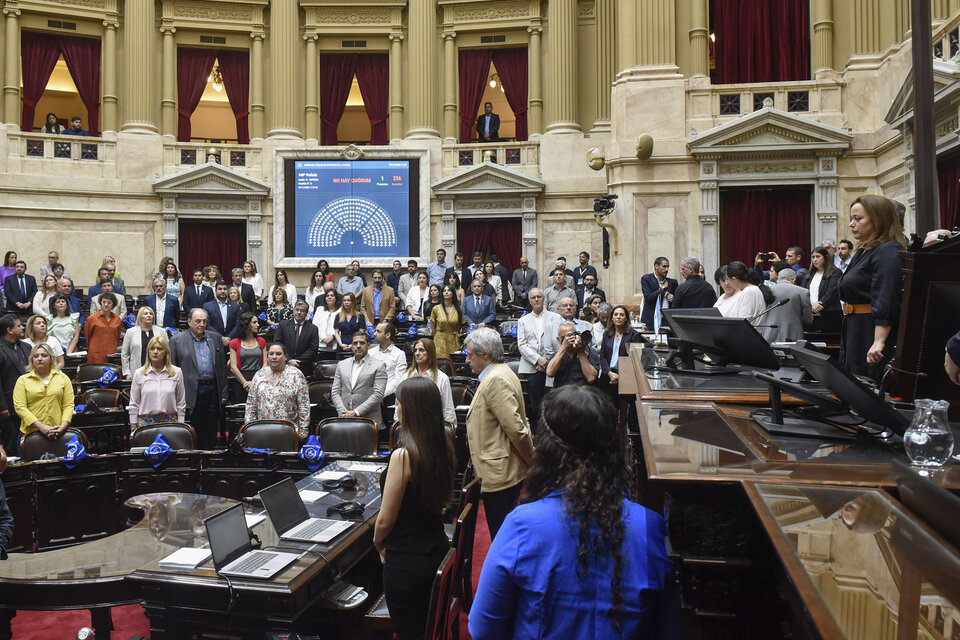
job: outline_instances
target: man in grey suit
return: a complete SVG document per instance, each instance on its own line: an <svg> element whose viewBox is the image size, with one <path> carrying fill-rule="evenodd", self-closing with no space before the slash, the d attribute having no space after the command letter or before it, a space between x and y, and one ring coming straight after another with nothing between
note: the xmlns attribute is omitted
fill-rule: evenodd
<svg viewBox="0 0 960 640"><path fill-rule="evenodd" d="M529 308L531 304L528 297L531 290L538 287L538 275L536 270L529 267L529 262L526 256L520 257L520 267L513 272L511 279L511 283L514 293L513 303Z"/></svg>
<svg viewBox="0 0 960 640"><path fill-rule="evenodd" d="M179 333L170 340L171 358L173 364L181 368L184 382L187 408L190 413L190 423L196 431L199 449L214 449L222 418L222 406L227 402L227 387L225 347L217 334L207 331L208 314L203 308L193 308L188 318L189 331Z"/></svg>
<svg viewBox="0 0 960 640"><path fill-rule="evenodd" d="M337 366L331 391L331 399L340 417L362 417L374 419L378 429L386 428L381 413L381 405L387 381L387 375L384 363L378 357L368 354L370 343L366 332L358 331L353 336L351 344L354 357L340 361Z"/></svg>
<svg viewBox="0 0 960 640"><path fill-rule="evenodd" d="M528 291L532 311L519 319L517 324L518 332L518 347L521 357L518 374L528 374L531 424L537 425L542 397L544 396L547 377L546 369L558 346L556 340L557 328L562 321L560 314L544 309L544 295L541 289L533 288Z"/></svg>
<svg viewBox="0 0 960 640"><path fill-rule="evenodd" d="M796 271L792 268L785 268L777 273L777 280L771 287L777 301L788 299L788 303L771 310L762 323L767 325L762 331L763 337L769 342L792 342L803 338L805 327L809 327L812 323L813 315L808 290L794 284L796 277Z"/></svg>

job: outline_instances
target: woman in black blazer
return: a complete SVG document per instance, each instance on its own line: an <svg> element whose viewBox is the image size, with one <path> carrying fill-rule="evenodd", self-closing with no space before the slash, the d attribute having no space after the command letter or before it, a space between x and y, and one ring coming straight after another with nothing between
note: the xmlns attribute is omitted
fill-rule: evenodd
<svg viewBox="0 0 960 640"><path fill-rule="evenodd" d="M627 344L644 341L641 334L632 327L628 310L622 305L616 305L613 309L602 339L600 351L601 375L597 383L600 388L608 393L618 405L619 413L619 422L620 426L626 426L630 413L635 411L634 394L619 394L619 359L627 357Z"/></svg>
<svg viewBox="0 0 960 640"><path fill-rule="evenodd" d="M835 267L828 250L821 245L812 250L810 270L803 280L803 286L810 290L813 283L817 281L816 296L811 292L811 304L814 314L812 331L819 332L836 333L840 331L842 316L839 296L837 288L842 272Z"/></svg>

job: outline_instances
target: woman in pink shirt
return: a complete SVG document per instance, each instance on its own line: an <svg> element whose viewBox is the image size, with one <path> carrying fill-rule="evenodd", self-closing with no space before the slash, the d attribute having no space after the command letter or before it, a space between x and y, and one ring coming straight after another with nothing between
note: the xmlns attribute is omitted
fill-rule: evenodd
<svg viewBox="0 0 960 640"><path fill-rule="evenodd" d="M158 336L151 339L147 348L147 363L141 368L135 370L132 379L128 409L131 428L131 432L142 426L160 423L183 422L185 415L185 389L181 370L171 364L169 345L165 337Z"/></svg>

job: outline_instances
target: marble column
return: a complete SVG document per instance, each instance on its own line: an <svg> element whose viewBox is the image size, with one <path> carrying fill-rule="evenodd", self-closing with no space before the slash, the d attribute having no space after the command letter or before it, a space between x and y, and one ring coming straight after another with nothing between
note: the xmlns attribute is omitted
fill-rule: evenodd
<svg viewBox="0 0 960 640"><path fill-rule="evenodd" d="M676 26L675 0L643 0L637 5L635 29L635 35L638 45L637 53L639 67L676 67L676 40L675 36Z"/></svg>
<svg viewBox="0 0 960 640"><path fill-rule="evenodd" d="M880 9L876 0L853 0L854 50L855 54L865 54L878 53L880 49Z"/></svg>
<svg viewBox="0 0 960 640"><path fill-rule="evenodd" d="M153 134L158 133L155 109L154 48L153 48L156 18L155 3L151 0L125 0L124 41L124 75L123 92L121 101L122 113L121 131L130 133Z"/></svg>
<svg viewBox="0 0 960 640"><path fill-rule="evenodd" d="M436 59L437 17L435 0L409 0L408 8L409 40L409 54L408 58L411 72L409 79L411 90L408 100L410 107L410 113L407 119L407 138L439 138L436 121L437 107Z"/></svg>
<svg viewBox="0 0 960 640"><path fill-rule="evenodd" d="M102 87L102 105L100 115L101 120L100 127L101 132L116 132L118 125L117 65L117 30L120 24L114 19L103 21L104 30L102 44L103 54Z"/></svg>
<svg viewBox="0 0 960 640"><path fill-rule="evenodd" d="M298 44L300 40L298 6L297 0L274 0L271 4L270 22L271 46L270 53L271 93L270 128L267 134L268 138L301 138L300 120L302 112L297 103L295 87L301 82L296 73L299 67Z"/></svg>
<svg viewBox="0 0 960 640"><path fill-rule="evenodd" d="M390 44L389 99L390 106L389 121L389 134L392 141L402 139L404 134L404 111L402 85L402 48L403 34L396 33L389 35Z"/></svg>
<svg viewBox="0 0 960 640"><path fill-rule="evenodd" d="M19 23L20 9L8 8L3 8L3 13L6 17L5 36L4 87L4 114L5 122L19 129L21 124L20 75L20 34Z"/></svg>
<svg viewBox="0 0 960 640"><path fill-rule="evenodd" d="M576 25L578 5L576 0L550 0L550 29L548 46L549 52L548 83L549 99L548 103L549 123L546 128L546 133L573 133L581 131L577 116L577 30Z"/></svg>
<svg viewBox="0 0 960 640"><path fill-rule="evenodd" d="M527 28L529 34L528 55L528 133L530 137L542 135L543 131L542 67L542 26L535 25Z"/></svg>
<svg viewBox="0 0 960 640"><path fill-rule="evenodd" d="M636 0L617 0L617 17L618 39L617 45L618 57L617 64L618 76L625 73L629 74L629 70L633 69L637 63L637 34L635 30L636 14Z"/></svg>
<svg viewBox="0 0 960 640"><path fill-rule="evenodd" d="M308 34L303 37L306 42L305 87L305 105L304 109L305 121L305 138L309 140L319 140L319 107L318 84L318 69L317 34Z"/></svg>
<svg viewBox="0 0 960 640"><path fill-rule="evenodd" d="M689 33L691 76L709 76L709 19L708 0L691 0L691 28Z"/></svg>
<svg viewBox="0 0 960 640"><path fill-rule="evenodd" d="M171 26L162 26L160 30L162 35L162 69L161 98L161 134L176 137L178 133L178 120L176 86L177 60L177 50L174 36L176 29Z"/></svg>
<svg viewBox="0 0 960 640"><path fill-rule="evenodd" d="M814 0L812 8L812 18L814 34L812 52L812 65L814 72L833 69L833 45L834 27L832 11L832 0Z"/></svg>
<svg viewBox="0 0 960 640"><path fill-rule="evenodd" d="M597 118L592 127L593 132L611 131L611 95L616 63L616 0L595 0L597 57L596 62L596 84Z"/></svg>
<svg viewBox="0 0 960 640"><path fill-rule="evenodd" d="M250 115L249 119L251 140L262 140L264 136L264 107L263 74L263 50L264 34L260 32L252 32L251 37L250 64Z"/></svg>
<svg viewBox="0 0 960 640"><path fill-rule="evenodd" d="M443 106L444 116L444 124L443 135L445 139L451 142L457 142L459 138L459 131L457 79L458 66L457 53L455 44L456 32L449 31L442 34L444 45L444 102Z"/></svg>

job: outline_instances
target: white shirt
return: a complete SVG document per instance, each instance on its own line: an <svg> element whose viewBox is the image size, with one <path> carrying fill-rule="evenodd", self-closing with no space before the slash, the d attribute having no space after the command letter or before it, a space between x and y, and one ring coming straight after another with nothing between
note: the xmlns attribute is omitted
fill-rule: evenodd
<svg viewBox="0 0 960 640"><path fill-rule="evenodd" d="M258 273L249 278L246 277L242 278L242 282L248 284L253 288L255 296L259 298L263 296L264 286L263 280L259 273Z"/></svg>
<svg viewBox="0 0 960 640"><path fill-rule="evenodd" d="M309 311L310 313L314 313L315 309L315 302L317 297L323 295L323 289L315 289L311 287L306 290L305 295L305 301L308 305Z"/></svg>
<svg viewBox="0 0 960 640"><path fill-rule="evenodd" d="M738 303L738 299L741 295L741 291L735 291L731 296L726 298L722 295L718 298L714 305L714 307L718 308L724 317L734 317L735 315L734 311Z"/></svg>
<svg viewBox="0 0 960 640"><path fill-rule="evenodd" d="M155 325L163 326L163 323L165 311L165 304L166 296L162 297L158 296L156 298L156 310L154 314L155 316Z"/></svg>
<svg viewBox="0 0 960 640"><path fill-rule="evenodd" d="M437 376L436 383L440 392L443 418L447 422L456 425L456 416L451 387L448 376L442 371L437 370ZM432 373L428 371L422 374L415 368L407 377L424 377L432 379Z"/></svg>
<svg viewBox="0 0 960 640"><path fill-rule="evenodd" d="M429 298L429 287L425 288L422 293L420 287L415 285L409 291L406 298L406 307L410 308L415 315L422 315L422 303Z"/></svg>
<svg viewBox="0 0 960 640"><path fill-rule="evenodd" d="M226 327L227 325L228 307L226 302L221 302L217 300L218 305L222 319L223 326Z"/></svg>
<svg viewBox="0 0 960 640"><path fill-rule="evenodd" d="M811 304L815 303L819 301L819 286L822 279L822 272L818 271L812 276L810 283L809 290Z"/></svg>
<svg viewBox="0 0 960 640"><path fill-rule="evenodd" d="M407 366L406 357L403 351L392 344L384 351L379 345L371 348L370 353L377 357L380 361L384 363L387 376L386 386L384 392L385 397L394 393L399 384L404 378Z"/></svg>
<svg viewBox="0 0 960 640"><path fill-rule="evenodd" d="M336 318L340 311L340 308L332 312L318 306L315 311L312 323L317 327L320 340L319 348L323 350L332 350L337 347L336 339L327 344L323 342L324 338L334 335L334 325Z"/></svg>
<svg viewBox="0 0 960 640"><path fill-rule="evenodd" d="M360 374L360 372L364 363L367 362L370 355L369 351L368 354L358 361L354 356L354 361L351 376L351 388L355 387Z"/></svg>
<svg viewBox="0 0 960 640"><path fill-rule="evenodd" d="M834 265L842 271L840 272L844 272L849 265L850 261L853 258L848 258L846 262L842 261L839 255L834 255Z"/></svg>
<svg viewBox="0 0 960 640"><path fill-rule="evenodd" d="M64 350L58 339L54 336L48 335L42 344L47 344L54 353L55 356L61 356L64 354ZM35 346L34 342L28 338L24 338L23 342L31 347Z"/></svg>
<svg viewBox="0 0 960 640"><path fill-rule="evenodd" d="M296 300L297 296L297 291L295 286L289 283L284 286L284 288L287 294L288 304L292 307ZM268 299L272 304L273 300L273 293L276 286L274 285L270 287L268 295Z"/></svg>
<svg viewBox="0 0 960 640"><path fill-rule="evenodd" d="M742 290L738 296L735 296L736 300L732 311L730 317L752 318L751 323L755 326L764 323L764 316L753 318L763 312L767 306L763 298L763 294L759 287L755 286L748 286Z"/></svg>

